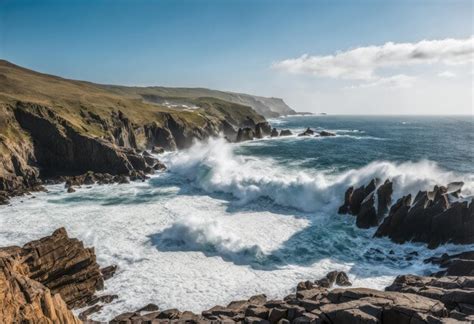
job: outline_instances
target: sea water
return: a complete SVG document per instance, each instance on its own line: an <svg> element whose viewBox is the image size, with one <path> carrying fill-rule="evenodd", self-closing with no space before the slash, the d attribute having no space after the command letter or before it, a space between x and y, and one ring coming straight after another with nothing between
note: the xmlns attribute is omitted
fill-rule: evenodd
<svg viewBox="0 0 474 324"><path fill-rule="evenodd" d="M372 238L376 229L357 229L354 216L336 214L348 186L365 184L373 178L390 179L394 182L394 200L405 194L430 189L436 184L464 181L463 195L467 197L474 195L474 126L472 116L417 117L329 116L295 116L269 120L275 128L292 130L294 136L264 139L238 144L230 144L220 137L196 144L189 149L159 156L169 170L153 175L148 181L125 184L83 186L74 193L67 194L63 185L48 186L48 192L12 199L10 206L0 206L0 246L20 244L51 234L58 227L65 227L71 237L75 237L94 247L101 266L118 265L118 271L99 294L116 294L120 297L91 318L99 320L109 319L122 312L135 310L148 303L155 303L162 309L174 307L199 312L218 304L225 305L232 300L245 299L255 294L264 293L271 298L281 298L292 291L299 281L319 279L332 269L346 271L354 285L382 289L398 274L426 274L437 269L433 265L422 263L425 258L446 252L453 253L474 248L470 246L445 245L431 251L423 244L396 245L385 238ZM297 137L306 127L334 132L335 137Z"/></svg>

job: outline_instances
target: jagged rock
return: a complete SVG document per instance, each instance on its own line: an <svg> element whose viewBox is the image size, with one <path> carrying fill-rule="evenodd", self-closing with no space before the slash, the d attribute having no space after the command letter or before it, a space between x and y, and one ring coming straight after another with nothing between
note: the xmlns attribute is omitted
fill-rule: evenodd
<svg viewBox="0 0 474 324"><path fill-rule="evenodd" d="M28 277L28 267L1 250L0 253L0 323L52 323L59 324L64 323L71 324L82 323L69 309L59 294L55 294L42 284Z"/></svg>
<svg viewBox="0 0 474 324"><path fill-rule="evenodd" d="M336 136L336 134L328 131L323 131L325 130L319 132L319 136L324 137Z"/></svg>
<svg viewBox="0 0 474 324"><path fill-rule="evenodd" d="M389 179L385 179L387 180L377 189L377 221L378 219L377 226L384 217L388 211L390 207L392 200L393 188L393 184Z"/></svg>
<svg viewBox="0 0 474 324"><path fill-rule="evenodd" d="M346 190L344 198L344 204L339 207L338 212L340 214L346 214L350 212L351 200L354 189L355 188L351 186Z"/></svg>
<svg viewBox="0 0 474 324"><path fill-rule="evenodd" d="M95 254L93 248L84 248L83 243L75 239L69 238L65 229L61 227L51 235L40 240L27 243L23 248L23 254L27 257L25 262L28 266L30 271L30 278L43 283L55 293L60 293L67 304L71 307L80 307L85 305L92 297L97 290L103 289L103 278L96 260Z"/></svg>
<svg viewBox="0 0 474 324"><path fill-rule="evenodd" d="M309 136L314 135L315 132L311 129L308 127L305 131L297 135L300 136Z"/></svg>
<svg viewBox="0 0 474 324"><path fill-rule="evenodd" d="M378 225L377 212L374 205L375 201L374 192L372 192L362 201L360 209L356 217L356 223L357 227L362 228L368 228L373 227Z"/></svg>
<svg viewBox="0 0 474 324"><path fill-rule="evenodd" d="M236 142L240 142L253 140L255 136L254 131L252 128L248 127L244 128L239 128L237 135Z"/></svg>
<svg viewBox="0 0 474 324"><path fill-rule="evenodd" d="M293 135L291 131L288 129L284 130L281 130L280 132L280 136L289 136Z"/></svg>
<svg viewBox="0 0 474 324"><path fill-rule="evenodd" d="M74 193L76 190L74 188L70 187L68 187L67 192L68 193Z"/></svg>
<svg viewBox="0 0 474 324"><path fill-rule="evenodd" d="M402 197L392 206L388 215L378 229L375 235L377 237L387 236L396 243L403 243L408 241L423 242L428 243L428 248L434 248L444 243L467 244L474 243L474 205L471 199L469 205L467 201L456 201L450 204L448 196L449 194L446 187L440 187L436 186L432 192L421 191L417 194L412 205L410 195ZM459 184L455 186L455 192L460 191Z"/></svg>
<svg viewBox="0 0 474 324"><path fill-rule="evenodd" d="M278 132L276 128L273 128L271 132L271 137L277 137L279 136Z"/></svg>

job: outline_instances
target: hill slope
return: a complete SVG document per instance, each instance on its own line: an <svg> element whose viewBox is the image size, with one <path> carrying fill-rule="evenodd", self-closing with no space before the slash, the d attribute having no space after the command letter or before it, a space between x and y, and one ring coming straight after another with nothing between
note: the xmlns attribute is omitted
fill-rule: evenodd
<svg viewBox="0 0 474 324"><path fill-rule="evenodd" d="M105 85L104 88L125 95L132 95L150 102L172 105L186 104L186 100L202 97L211 97L234 103L252 107L258 113L267 118L296 114L296 112L292 109L280 98L270 98L246 94L229 92L200 88L181 88L159 87L129 87L110 85Z"/></svg>
<svg viewBox="0 0 474 324"><path fill-rule="evenodd" d="M136 170L145 171L150 167L139 151L157 146L167 149L186 148L195 139L202 139L222 133L231 139L236 137L238 128L250 126L265 122L265 118L250 107L213 97L187 96L185 105L172 105L149 101L134 93L136 88L116 88L80 81L70 80L33 71L0 60L0 191L12 191L37 186L40 175L77 174L88 171L126 174Z"/></svg>

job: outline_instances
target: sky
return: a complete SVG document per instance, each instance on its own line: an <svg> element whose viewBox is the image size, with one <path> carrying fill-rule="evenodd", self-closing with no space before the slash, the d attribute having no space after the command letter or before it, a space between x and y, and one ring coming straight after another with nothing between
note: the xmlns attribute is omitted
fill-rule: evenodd
<svg viewBox="0 0 474 324"><path fill-rule="evenodd" d="M325 1L285 0L80 0L46 1L0 0L0 57L19 65L49 74L101 83L146 86L153 85L187 87L202 87L283 98L294 110L338 114L473 114L474 15L473 1L381 0L329 0Z"/></svg>

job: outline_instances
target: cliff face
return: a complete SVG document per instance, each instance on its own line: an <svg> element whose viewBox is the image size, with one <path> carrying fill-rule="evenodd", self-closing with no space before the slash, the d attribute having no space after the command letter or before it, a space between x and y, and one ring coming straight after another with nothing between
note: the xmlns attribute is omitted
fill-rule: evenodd
<svg viewBox="0 0 474 324"><path fill-rule="evenodd" d="M149 172L150 166L140 151L158 146L171 150L189 147L195 139L202 139L222 133L230 139L235 139L238 128L266 121L263 117L250 107L226 101L213 97L200 97L189 99L191 106L185 108L146 102L139 96L110 90L106 87L86 82L68 80L39 73L19 67L5 61L0 61L0 203L6 200L5 193L17 194L26 190L39 189L41 176L70 175L81 174L88 171L127 175L134 171Z"/></svg>

